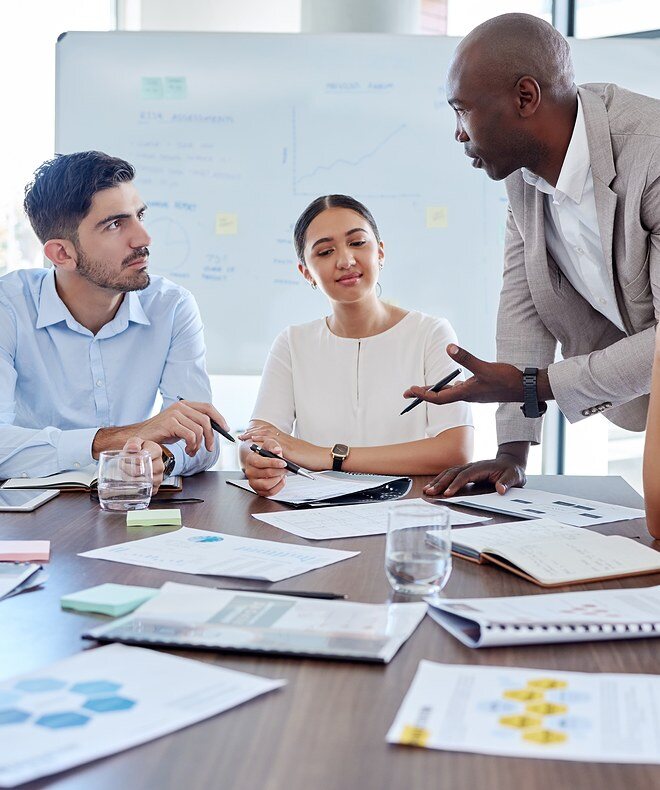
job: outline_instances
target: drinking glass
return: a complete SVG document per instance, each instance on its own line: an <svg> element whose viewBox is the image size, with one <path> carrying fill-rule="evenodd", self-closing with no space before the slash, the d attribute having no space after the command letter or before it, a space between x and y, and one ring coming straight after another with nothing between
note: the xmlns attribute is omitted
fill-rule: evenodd
<svg viewBox="0 0 660 790"><path fill-rule="evenodd" d="M98 495L101 508L105 510L118 511L145 509L149 506L153 485L153 473L152 462L149 452L145 450L132 451L115 450L100 452L98 472Z"/></svg>
<svg viewBox="0 0 660 790"><path fill-rule="evenodd" d="M445 586L451 571L451 537L450 512L448 508L427 503L411 503L401 502L392 505L388 511L388 527L386 543L385 564L386 575L391 586L398 593L429 596L437 595Z"/></svg>

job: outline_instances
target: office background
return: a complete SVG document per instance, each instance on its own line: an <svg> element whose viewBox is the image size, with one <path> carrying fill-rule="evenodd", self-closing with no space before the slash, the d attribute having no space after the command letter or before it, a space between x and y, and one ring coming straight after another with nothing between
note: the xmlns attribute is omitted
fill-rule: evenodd
<svg viewBox="0 0 660 790"><path fill-rule="evenodd" d="M22 190L35 166L53 154L55 115L55 40L62 31L109 30L325 33L367 32L462 36L485 18L509 11L526 11L554 23L562 33L580 38L619 36L654 36L660 33L660 9L642 0L531 0L527 2L501 2L497 0L280 0L189 0L184 4L170 0L29 0L3 3L0 12L0 68L3 75L5 112L0 189L0 274L22 267L44 265L39 246L21 211ZM585 474L621 474L640 489L640 460L644 436L614 429L600 415L573 426L562 426L555 414L547 423L544 447L534 449L529 471L561 472ZM213 376L216 403L235 429L245 426L260 379L253 375ZM491 406L476 407L477 456L486 457L494 451L495 439ZM223 459L225 468L235 467L235 458L228 454ZM434 277L433 264L429 263L429 282ZM79 112L79 123L85 123L85 112ZM326 306L318 300L319 314Z"/></svg>

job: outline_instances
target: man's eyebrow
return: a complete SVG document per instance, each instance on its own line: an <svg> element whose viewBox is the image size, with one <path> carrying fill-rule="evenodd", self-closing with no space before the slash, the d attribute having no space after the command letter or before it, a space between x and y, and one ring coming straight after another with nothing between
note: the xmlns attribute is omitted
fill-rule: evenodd
<svg viewBox="0 0 660 790"><path fill-rule="evenodd" d="M102 219L96 223L95 228L98 228L108 223L115 221L119 219L129 219L132 215L128 213L121 213L119 214L110 215ZM143 205L137 210L136 214L139 215L145 212L147 208L147 205Z"/></svg>

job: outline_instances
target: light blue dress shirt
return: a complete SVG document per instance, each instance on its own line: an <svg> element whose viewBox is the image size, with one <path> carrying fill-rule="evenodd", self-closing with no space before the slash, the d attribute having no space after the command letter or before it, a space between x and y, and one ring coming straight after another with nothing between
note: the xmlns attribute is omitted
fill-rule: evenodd
<svg viewBox="0 0 660 790"><path fill-rule="evenodd" d="M19 270L0 278L0 478L45 476L94 464L90 449L98 428L143 422L152 413L158 391L163 395L163 409L175 402L178 397L211 403L211 387L205 367L205 348L202 322L196 302L188 291L161 277L152 275L150 285L143 291L127 292L116 314L96 335L77 322L57 294L54 269ZM185 454L183 441L169 446L176 459L175 474L191 474L208 468L218 459L219 441L216 435L213 453L202 447L193 459Z"/></svg>

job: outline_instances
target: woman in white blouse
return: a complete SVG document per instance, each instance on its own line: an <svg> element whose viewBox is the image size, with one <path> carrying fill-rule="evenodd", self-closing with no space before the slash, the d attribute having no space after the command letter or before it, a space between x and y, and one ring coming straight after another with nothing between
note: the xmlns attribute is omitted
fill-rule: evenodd
<svg viewBox="0 0 660 790"><path fill-rule="evenodd" d="M263 458L248 448L254 442L311 470L339 469L343 471L383 474L429 474L470 461L473 441L470 410L464 402L439 407L424 402L403 416L399 415L406 402L402 396L411 381L423 381L430 386L456 368L446 352L446 345L457 341L449 322L382 302L377 291L379 273L384 261L384 246L374 219L366 207L349 196L331 195L315 199L300 216L293 232L300 273L313 288L320 288L329 299L333 314L307 324L287 327L274 341L264 369L259 393L248 430L241 436L240 460L251 485L261 495L274 495L284 487L287 473L282 460Z"/></svg>

